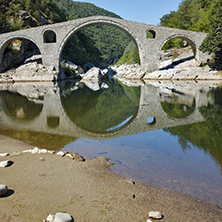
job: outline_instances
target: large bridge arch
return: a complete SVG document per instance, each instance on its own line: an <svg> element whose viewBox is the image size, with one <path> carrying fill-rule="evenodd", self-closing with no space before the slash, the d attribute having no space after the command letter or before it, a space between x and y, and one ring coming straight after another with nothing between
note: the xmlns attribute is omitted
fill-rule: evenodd
<svg viewBox="0 0 222 222"><path fill-rule="evenodd" d="M39 43L35 41L35 39L30 37L30 36L19 34L15 34L17 35L13 35L6 38L0 45L0 66L2 63L2 61L6 47L8 46L8 44L14 40L20 39L27 40L28 40L35 44L36 46L39 50L42 55L43 48L42 50L41 44L39 44Z"/></svg>
<svg viewBox="0 0 222 222"><path fill-rule="evenodd" d="M69 30L64 36L58 48L58 52L57 56L58 61L60 61L61 55L66 44L71 37L72 35L76 33L82 29L92 25L109 25L119 29L120 30L130 37L137 47L139 52L140 60L142 67L145 63L144 57L145 53L145 50L144 50L142 42L140 41L135 32L126 27L125 25L121 23L116 21L112 18L101 19L101 18L98 19L93 17L91 18L89 17L87 21L82 21L81 23L74 27Z"/></svg>

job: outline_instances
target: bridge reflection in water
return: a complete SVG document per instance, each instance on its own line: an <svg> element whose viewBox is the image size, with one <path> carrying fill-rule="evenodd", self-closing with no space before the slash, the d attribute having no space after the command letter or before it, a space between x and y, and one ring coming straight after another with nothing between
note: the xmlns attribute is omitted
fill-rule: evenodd
<svg viewBox="0 0 222 222"><path fill-rule="evenodd" d="M222 166L221 139L221 128L213 130L215 122L211 123L211 119L205 120L203 116L205 108L216 102L221 105L222 89L218 98L212 95L214 88L206 84L198 84L168 83L160 84L156 82L152 83L133 82L124 84L112 79L110 82L101 83L67 82L60 82L58 86L51 83L30 83L0 84L0 133L32 144L39 147L57 150L62 149L77 152L86 157L91 157L104 155L116 163L111 169L126 177L131 177L153 185L172 189L214 202L222 206L221 189L222 179L220 170ZM220 124L220 112L212 106L213 110L208 111L213 118L212 111L216 112L217 119ZM190 146L195 147L191 151ZM205 192L210 188L211 192ZM192 136L187 134L191 131ZM212 132L208 132L208 127Z"/></svg>
<svg viewBox="0 0 222 222"><path fill-rule="evenodd" d="M0 84L0 95L1 99L0 108L0 112L1 130L23 130L65 136L69 136L77 138L82 137L94 139L106 139L135 134L152 130L199 122L204 120L198 109L198 108L211 102L208 97L207 92L199 91L198 88L191 91L189 87L179 89L161 88L146 84L140 84L136 86L127 86L112 79L112 82L102 83L100 90L95 91L89 88L86 84L77 82L61 82L60 86L56 86L51 83L46 83L37 85L33 85L29 83L18 83L10 85Z"/></svg>

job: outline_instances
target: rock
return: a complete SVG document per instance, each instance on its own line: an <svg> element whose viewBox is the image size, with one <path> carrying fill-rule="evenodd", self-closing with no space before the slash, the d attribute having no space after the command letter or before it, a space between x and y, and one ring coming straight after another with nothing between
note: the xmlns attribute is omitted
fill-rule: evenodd
<svg viewBox="0 0 222 222"><path fill-rule="evenodd" d="M47 222L74 222L74 220L72 216L67 213L62 213L58 212L60 213L51 214L48 216L46 220L43 221Z"/></svg>
<svg viewBox="0 0 222 222"><path fill-rule="evenodd" d="M32 149L34 150L31 151L32 154L35 154L39 152L39 148L36 147Z"/></svg>
<svg viewBox="0 0 222 222"><path fill-rule="evenodd" d="M100 90L100 86L98 80L92 81L93 80L89 80L91 81L84 79L80 81L82 82L90 89L94 91L96 91Z"/></svg>
<svg viewBox="0 0 222 222"><path fill-rule="evenodd" d="M146 222L152 222L149 218Z"/></svg>
<svg viewBox="0 0 222 222"><path fill-rule="evenodd" d="M109 166L113 165L114 164L107 161L110 160L102 156L97 158L96 158L102 165Z"/></svg>
<svg viewBox="0 0 222 222"><path fill-rule="evenodd" d="M12 156L17 156L22 154L23 153L19 152L14 151L11 155Z"/></svg>
<svg viewBox="0 0 222 222"><path fill-rule="evenodd" d="M23 26L25 26L36 27L38 24L35 18L30 15L27 11L19 10L19 18L24 22Z"/></svg>
<svg viewBox="0 0 222 222"><path fill-rule="evenodd" d="M72 69L76 71L78 70L78 66L75 64L67 60L66 65L68 65L70 69Z"/></svg>
<svg viewBox="0 0 222 222"><path fill-rule="evenodd" d="M83 80L95 79L99 80L97 79L104 79L108 78L108 75L103 73L101 69L96 67L94 67L89 70L87 72L83 77Z"/></svg>
<svg viewBox="0 0 222 222"><path fill-rule="evenodd" d="M11 166L14 162L10 160L8 160L0 162L0 167L7 167Z"/></svg>
<svg viewBox="0 0 222 222"><path fill-rule="evenodd" d="M0 153L0 157L4 157L10 155L7 153Z"/></svg>
<svg viewBox="0 0 222 222"><path fill-rule="evenodd" d="M8 189L6 185L4 185L0 184L0 197L5 196L8 191Z"/></svg>
<svg viewBox="0 0 222 222"><path fill-rule="evenodd" d="M70 157L68 158L74 159L73 155L69 153L64 156L66 157Z"/></svg>
<svg viewBox="0 0 222 222"><path fill-rule="evenodd" d="M51 154L55 154L55 151L51 150L48 150L47 153Z"/></svg>
<svg viewBox="0 0 222 222"><path fill-rule="evenodd" d="M15 70L13 75L12 77L14 81L54 81L54 80L56 77L56 71L53 70L50 66L46 68L41 64L37 64L39 63L36 61L34 62L29 62L24 64L20 66Z"/></svg>
<svg viewBox="0 0 222 222"><path fill-rule="evenodd" d="M25 150L21 152L23 153L32 153L32 149L28 149L30 150Z"/></svg>
<svg viewBox="0 0 222 222"><path fill-rule="evenodd" d="M77 153L73 153L72 155L75 161L76 160L82 162L86 160L82 157L82 156Z"/></svg>
<svg viewBox="0 0 222 222"><path fill-rule="evenodd" d="M66 152L60 151L56 153L56 155L64 157L62 156L65 156Z"/></svg>
<svg viewBox="0 0 222 222"><path fill-rule="evenodd" d="M163 216L161 212L157 211L150 211L152 212L148 212L150 213L148 214L150 218L157 219L162 219Z"/></svg>
<svg viewBox="0 0 222 222"><path fill-rule="evenodd" d="M48 153L48 150L46 149L39 149L38 153L40 154L44 154Z"/></svg>

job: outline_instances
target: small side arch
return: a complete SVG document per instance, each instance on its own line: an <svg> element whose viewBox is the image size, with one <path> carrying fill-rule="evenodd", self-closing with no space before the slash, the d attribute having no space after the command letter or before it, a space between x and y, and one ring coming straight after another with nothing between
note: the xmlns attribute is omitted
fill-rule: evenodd
<svg viewBox="0 0 222 222"><path fill-rule="evenodd" d="M155 39L157 36L156 31L153 29L151 28L147 30L146 33L146 38L153 39Z"/></svg>
<svg viewBox="0 0 222 222"><path fill-rule="evenodd" d="M56 33L52 30L45 30L43 33L43 43L56 43L57 42Z"/></svg>
<svg viewBox="0 0 222 222"><path fill-rule="evenodd" d="M187 41L187 42L191 47L193 51L194 55L194 57L196 57L197 51L197 47L195 41L190 37L186 35L174 35L170 36L166 39L164 40L160 46L159 51L159 56L160 54L160 53L165 43L171 39L175 38L179 38L184 40Z"/></svg>

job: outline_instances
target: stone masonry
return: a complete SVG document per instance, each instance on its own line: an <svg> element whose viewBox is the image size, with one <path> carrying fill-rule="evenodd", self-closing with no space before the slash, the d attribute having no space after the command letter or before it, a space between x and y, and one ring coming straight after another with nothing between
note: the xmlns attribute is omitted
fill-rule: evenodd
<svg viewBox="0 0 222 222"><path fill-rule="evenodd" d="M59 79L60 63L60 59L64 46L72 35L81 29L90 25L103 24L115 26L127 34L136 44L138 48L140 57L141 65L144 71L150 72L159 69L161 47L172 38L178 37L187 41L192 47L195 57L198 62L205 62L208 56L199 51L199 47L208 34L205 33L195 32L152 25L108 17L100 16L94 16L75 20L37 27L28 29L11 32L0 35L0 66L1 64L5 48L12 40L19 39L28 39L37 45L42 55L42 62L45 67L50 67L58 73L57 79ZM153 33L153 38L147 38L147 33Z"/></svg>

